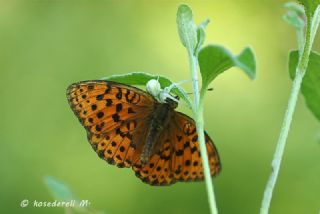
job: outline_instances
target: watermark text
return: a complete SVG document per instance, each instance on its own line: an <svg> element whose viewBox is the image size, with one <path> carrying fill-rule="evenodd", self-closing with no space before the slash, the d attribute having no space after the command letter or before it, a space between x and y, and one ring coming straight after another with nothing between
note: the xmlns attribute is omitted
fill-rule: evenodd
<svg viewBox="0 0 320 214"><path fill-rule="evenodd" d="M60 201L62 200L45 201L35 200L31 201L27 199L25 199L20 202L20 206L23 208L30 206L37 208L43 207L47 208L54 207L66 207L64 208L72 207L86 207L90 206L91 202L88 200L72 200Z"/></svg>

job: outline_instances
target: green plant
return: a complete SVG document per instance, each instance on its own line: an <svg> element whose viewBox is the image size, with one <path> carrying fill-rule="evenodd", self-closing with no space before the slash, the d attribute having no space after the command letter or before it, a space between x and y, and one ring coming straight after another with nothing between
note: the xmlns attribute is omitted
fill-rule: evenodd
<svg viewBox="0 0 320 214"><path fill-rule="evenodd" d="M276 149L272 163L272 171L265 190L260 212L262 214L267 214L269 211L273 190L275 186L279 172L282 158L296 105L300 88L306 100L307 106L320 121L320 74L319 70L320 64L320 54L311 51L313 43L320 21L320 0L300 0L300 2L303 6L293 3L285 4L289 11L284 17L286 21L294 26L297 32L298 50L290 52L289 57L289 68L290 76L293 80L292 87L288 103Z"/></svg>
<svg viewBox="0 0 320 214"><path fill-rule="evenodd" d="M177 12L177 22L180 39L187 52L189 61L190 73L192 81L194 100L191 99L184 89L177 85L172 91L172 93L178 95L187 105L193 112L193 117L196 123L204 171L206 185L209 201L211 213L217 213L217 210L208 160L205 143L204 134L204 120L203 116L204 108L204 99L208 86L217 76L230 68L235 66L243 70L251 79L255 79L256 64L254 54L250 48L246 48L237 56L235 56L224 47L217 45L208 45L204 47L203 46L205 38L205 28L209 22L207 19L198 26L194 23L191 9L186 5L180 5ZM134 72L120 75L114 75L103 79L111 80L126 84L139 85L144 86L152 79L157 79L161 85L162 88L170 86L174 82L163 76L149 74L142 72ZM199 67L202 79L201 90L199 86L199 76L198 78Z"/></svg>
<svg viewBox="0 0 320 214"><path fill-rule="evenodd" d="M200 25L196 25L193 20L193 15L191 9L186 5L180 5L177 12L177 20L178 31L182 45L186 48L193 91L193 100L180 85L176 85L170 92L179 96L192 111L196 125L202 158L206 186L211 213L218 213L217 208L205 144L204 135L204 102L207 89L210 83L220 74L232 67L237 67L244 71L251 79L255 79L256 69L256 64L253 52L249 47L245 48L239 55L235 56L225 48L219 45L210 45L204 46L205 36L205 29L210 20L203 21ZM299 0L302 5L294 3L288 3L284 5L288 10L284 18L287 22L295 27L297 36L298 46L298 50L291 51L289 55L289 73L293 82L286 112L284 118L272 164L272 171L265 190L260 211L261 214L268 214L273 192L280 170L281 162L295 109L300 89L305 98L308 107L316 117L320 120L320 74L317 70L320 66L320 55L311 50L320 21L320 0ZM102 79L110 80L126 84L145 86L149 81L154 79L158 80L162 88L168 87L174 84L172 80L163 76L150 74L142 72L132 72L130 73L110 76ZM201 75L201 85L200 83L199 71Z"/></svg>

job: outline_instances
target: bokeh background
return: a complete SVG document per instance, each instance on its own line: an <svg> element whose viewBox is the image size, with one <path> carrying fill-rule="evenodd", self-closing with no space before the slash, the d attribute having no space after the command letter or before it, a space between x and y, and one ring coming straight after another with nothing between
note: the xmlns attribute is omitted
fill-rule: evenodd
<svg viewBox="0 0 320 214"><path fill-rule="evenodd" d="M20 208L20 202L24 199L43 201L53 199L43 181L44 176L51 175L65 182L79 198L89 200L92 208L109 214L136 213L209 213L205 183L178 183L169 187L152 187L141 182L130 169L121 169L108 165L97 157L86 140L86 134L68 106L65 94L68 85L81 80L98 79L105 76L133 71L141 71L164 75L175 81L190 79L186 52L179 40L175 19L177 7L182 2L177 0L149 1L66 1L35 0L31 1L1 0L0 5L0 79L1 110L0 137L1 145L0 156L1 176L0 213L65 213L64 208ZM212 21L207 29L206 43L222 44L237 54L247 45L254 49L257 59L257 79L252 81L239 69L234 68L223 74L211 84L215 91L207 93L205 110L206 130L214 140L221 156L223 169L220 175L214 179L215 192L220 213L225 214L241 213L245 214L258 213L265 185L270 172L270 166L288 98L291 82L288 75L287 66L288 51L297 47L294 29L283 21L282 16L285 11L282 0L257 0L197 1L185 0L193 9L197 24L207 17ZM318 213L320 209L320 124L305 106L304 98L300 96L271 207L271 214L296 213ZM319 50L319 36L314 48ZM185 84L186 89L190 91L190 84Z"/></svg>

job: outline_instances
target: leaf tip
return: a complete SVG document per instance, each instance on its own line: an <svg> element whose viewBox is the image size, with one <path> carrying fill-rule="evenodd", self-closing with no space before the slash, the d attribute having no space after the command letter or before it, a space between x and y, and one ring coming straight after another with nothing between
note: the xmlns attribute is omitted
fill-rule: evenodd
<svg viewBox="0 0 320 214"><path fill-rule="evenodd" d="M192 11L190 7L186 4L180 4L177 11L177 15L178 17L181 16L191 19L192 19Z"/></svg>

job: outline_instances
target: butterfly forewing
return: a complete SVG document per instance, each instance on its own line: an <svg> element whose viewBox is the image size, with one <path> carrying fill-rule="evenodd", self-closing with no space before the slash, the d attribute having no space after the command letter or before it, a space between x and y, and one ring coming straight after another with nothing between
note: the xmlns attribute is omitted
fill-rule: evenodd
<svg viewBox="0 0 320 214"><path fill-rule="evenodd" d="M141 90L136 88L113 82L99 81L86 81L73 84L67 89L67 95L69 103L77 117L79 118L83 125L93 133L98 133L121 126L121 122L128 120L128 119L146 117L151 111L153 107L154 101L153 97Z"/></svg>
<svg viewBox="0 0 320 214"><path fill-rule="evenodd" d="M152 113L154 103L154 99L150 95L139 89L121 84L107 81L86 81L73 84L67 89L67 95L70 106L82 124L87 129L88 139L94 149L101 158L105 159L108 163L116 165L120 167L130 167L135 159L139 158L139 153L141 149L144 135L146 131L145 119Z"/></svg>

